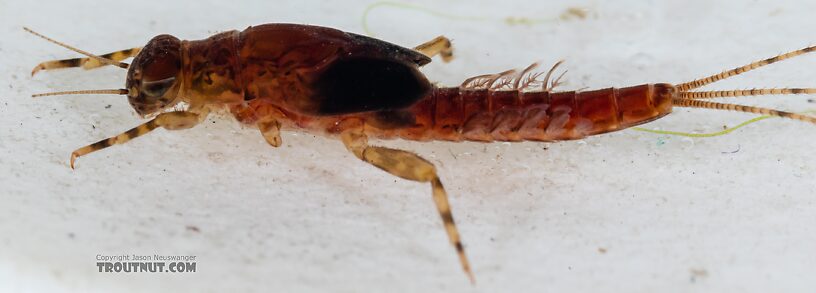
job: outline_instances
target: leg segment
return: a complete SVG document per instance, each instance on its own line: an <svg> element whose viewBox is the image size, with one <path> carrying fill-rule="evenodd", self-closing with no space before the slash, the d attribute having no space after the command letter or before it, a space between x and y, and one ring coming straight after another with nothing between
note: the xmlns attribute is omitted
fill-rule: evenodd
<svg viewBox="0 0 816 293"><path fill-rule="evenodd" d="M263 136L268 143L269 144L274 147L278 147L282 144L282 140L280 136L280 129L281 125L279 121L275 120L265 120L257 122L257 125Z"/></svg>
<svg viewBox="0 0 816 293"><path fill-rule="evenodd" d="M430 41L424 43L415 47L414 50L418 51L429 57L432 57L438 54L440 54L444 62L450 62L453 57L452 45L449 39L443 36L439 36L434 39Z"/></svg>
<svg viewBox="0 0 816 293"><path fill-rule="evenodd" d="M68 59L47 61L39 64L32 70L32 76L41 70L48 70L64 68L81 67L86 70L101 67L107 65L96 59L90 58L71 58L73 59ZM137 47L109 53L100 56L100 57L116 61L121 61L128 58L136 56L140 51L142 49Z"/></svg>
<svg viewBox="0 0 816 293"><path fill-rule="evenodd" d="M121 144L135 138L143 135L159 127L162 127L169 130L175 130L191 128L200 122L206 117L206 113L201 114L190 112L169 112L160 114L155 118L116 136L108 138L75 150L71 155L70 165L73 170L75 161L78 157L103 149L116 144Z"/></svg>
<svg viewBox="0 0 816 293"><path fill-rule="evenodd" d="M406 179L419 182L431 182L432 195L450 241L455 248L463 269L473 283L474 278L452 215L446 192L437 174L433 164L413 153L401 150L372 146L368 146L366 137L360 128L349 130L342 133L342 139L346 147L360 159L396 176Z"/></svg>

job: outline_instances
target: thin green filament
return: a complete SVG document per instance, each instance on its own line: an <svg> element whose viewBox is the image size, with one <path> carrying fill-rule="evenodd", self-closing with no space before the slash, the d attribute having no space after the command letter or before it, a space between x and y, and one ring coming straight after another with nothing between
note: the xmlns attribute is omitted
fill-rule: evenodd
<svg viewBox="0 0 816 293"><path fill-rule="evenodd" d="M386 7L392 7L406 10L410 10L424 13L436 17L456 21L492 22L490 21L500 22L504 22L510 25L522 24L527 25L535 25L548 22L554 22L558 20L554 18L537 18L539 19L520 17L510 17L500 18L473 16L465 16L452 14L441 12L420 6L406 3L386 1L382 1L373 3L366 7L364 11L361 19L363 30L368 36L374 36L373 31L369 28L368 20L370 13L377 8Z"/></svg>
<svg viewBox="0 0 816 293"><path fill-rule="evenodd" d="M771 116L761 116L743 122L733 127L727 128L723 130L711 133L692 133L676 131L662 130L656 130L648 129L640 127L632 127L633 130L656 134L699 138L704 138L720 136L728 134L738 129L753 123L770 118L774 118Z"/></svg>
<svg viewBox="0 0 816 293"><path fill-rule="evenodd" d="M640 127L632 127L633 130L656 134L667 135L682 136L686 137L703 138L720 136L728 134L738 129L748 125L754 123L770 118L777 118L773 116L761 116L743 122L733 127L727 128L721 131L710 133L692 133L676 131L664 130L653 130ZM816 110L810 110L801 113L805 114L811 114L816 113Z"/></svg>

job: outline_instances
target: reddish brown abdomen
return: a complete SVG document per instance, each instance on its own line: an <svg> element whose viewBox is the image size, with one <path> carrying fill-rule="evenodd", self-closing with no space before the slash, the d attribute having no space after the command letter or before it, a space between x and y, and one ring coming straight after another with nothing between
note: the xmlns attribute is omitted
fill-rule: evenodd
<svg viewBox="0 0 816 293"><path fill-rule="evenodd" d="M397 129L382 134L387 137L396 136L409 140L490 141L550 141L580 139L587 136L619 130L654 120L671 112L671 100L674 94L674 86L667 84L648 84L623 88L611 88L582 92L523 92L515 90L493 91L483 89L435 88L432 92L409 109L416 117L415 127Z"/></svg>

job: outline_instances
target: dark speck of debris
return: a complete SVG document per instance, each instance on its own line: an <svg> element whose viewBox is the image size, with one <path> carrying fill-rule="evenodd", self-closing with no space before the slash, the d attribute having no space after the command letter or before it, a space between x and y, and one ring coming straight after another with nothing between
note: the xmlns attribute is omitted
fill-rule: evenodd
<svg viewBox="0 0 816 293"><path fill-rule="evenodd" d="M738 145L736 150L732 151L724 152L720 152L723 154L732 154L736 153L740 151L741 147L742 146Z"/></svg>
<svg viewBox="0 0 816 293"><path fill-rule="evenodd" d="M194 232L200 232L200 229L198 227L189 225L187 227L186 225L186 230Z"/></svg>
<svg viewBox="0 0 816 293"><path fill-rule="evenodd" d="M113 106L109 104L105 106L105 109L109 109Z"/></svg>
<svg viewBox="0 0 816 293"><path fill-rule="evenodd" d="M702 279L708 277L708 273L707 270L703 269L695 269L693 268L689 270L690 274L690 281L691 283L695 283L697 279Z"/></svg>
<svg viewBox="0 0 816 293"><path fill-rule="evenodd" d="M816 99L808 99L807 102L812 103L816 103Z"/></svg>
<svg viewBox="0 0 816 293"><path fill-rule="evenodd" d="M602 247L599 247L598 250L599 253L604 254L607 252L607 249Z"/></svg>
<svg viewBox="0 0 816 293"><path fill-rule="evenodd" d="M68 238L73 239L75 238L75 234L72 232L70 232L67 234Z"/></svg>

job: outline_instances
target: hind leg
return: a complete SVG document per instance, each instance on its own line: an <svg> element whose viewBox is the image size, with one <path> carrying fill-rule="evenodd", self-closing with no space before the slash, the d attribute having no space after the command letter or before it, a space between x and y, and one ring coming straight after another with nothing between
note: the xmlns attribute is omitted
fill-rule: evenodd
<svg viewBox="0 0 816 293"><path fill-rule="evenodd" d="M442 220L450 242L455 248L463 269L470 279L474 280L460 237L459 233L454 221L446 192L436 172L434 165L416 154L407 151L368 145L367 138L362 130L362 124L345 131L341 135L343 142L348 150L360 159L398 177L418 182L427 182L431 184L432 190L432 196Z"/></svg>
<svg viewBox="0 0 816 293"><path fill-rule="evenodd" d="M55 60L43 62L37 65L32 71L32 76L41 70L50 70L64 68L81 67L86 70L101 67L107 65L93 58L73 58L71 59ZM116 61L121 61L128 58L136 56L140 52L141 48L136 48L126 49L102 55L100 57Z"/></svg>
<svg viewBox="0 0 816 293"><path fill-rule="evenodd" d="M414 50L418 51L429 57L432 57L438 54L441 55L443 62L450 62L453 57L453 52L451 43L449 39L443 36L439 36L434 39L430 41L424 43L415 47Z"/></svg>

